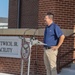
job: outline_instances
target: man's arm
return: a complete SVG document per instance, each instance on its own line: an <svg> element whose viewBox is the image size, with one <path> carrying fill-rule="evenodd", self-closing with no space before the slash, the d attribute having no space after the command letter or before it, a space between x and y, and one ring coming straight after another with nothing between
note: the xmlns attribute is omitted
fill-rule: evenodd
<svg viewBox="0 0 75 75"><path fill-rule="evenodd" d="M57 47L59 48L62 44L65 38L64 34L63 36L62 34L59 39L59 41Z"/></svg>
<svg viewBox="0 0 75 75"><path fill-rule="evenodd" d="M65 38L64 34L63 36L62 34L59 38L59 41L57 46L52 46L51 49L55 50L59 48L62 44Z"/></svg>

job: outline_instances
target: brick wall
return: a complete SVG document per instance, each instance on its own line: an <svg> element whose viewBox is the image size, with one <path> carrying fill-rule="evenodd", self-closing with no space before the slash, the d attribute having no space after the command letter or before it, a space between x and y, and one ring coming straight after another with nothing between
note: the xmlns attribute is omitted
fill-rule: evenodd
<svg viewBox="0 0 75 75"><path fill-rule="evenodd" d="M18 0L9 0L9 13L8 20L9 24L8 22L8 28L17 28L17 19L18 7L17 8L18 4Z"/></svg>
<svg viewBox="0 0 75 75"><path fill-rule="evenodd" d="M54 21L63 29L74 29L75 21L75 0L39 0L38 11L38 28L44 28L45 26L44 21L44 17L47 12L50 11L55 15ZM35 73L32 75L36 74L41 75L46 75L46 72L43 60L43 46L37 46L37 50L36 48L35 45L32 49L31 65L31 73ZM20 72L20 59L17 59L17 61L15 62L16 59L9 58L0 58L0 61L1 65L0 63L1 69L0 67L0 72L7 72L17 74L21 73ZM73 53L71 53L67 56L61 60L59 58L61 55L71 50L72 50L72 49L74 46L74 40L75 38L73 37L68 37L70 38L66 38L63 44L60 48L59 50L58 59L59 59L61 63L60 66L68 61L70 61L73 57ZM9 17L9 28L16 28L17 22L17 0L10 0ZM26 73L27 69L27 62L25 62L24 66L24 70ZM36 38L37 38L42 41L43 41L43 36L36 36ZM24 15L22 14L21 18L24 20ZM24 12L24 7L23 9L22 11L24 14L23 10ZM37 58L36 55L36 51L37 53ZM58 63L58 67L59 67L59 63L57 62ZM23 2L25 1L23 0L22 0ZM14 66L11 66L12 64ZM29 25L28 28L30 27ZM23 7L25 6L21 6ZM23 20L22 22L24 22ZM13 63L12 61L13 59ZM23 26L23 23L22 24ZM16 64L13 64L14 63ZM11 67L11 70L10 68Z"/></svg>
<svg viewBox="0 0 75 75"><path fill-rule="evenodd" d="M20 27L23 28L37 28L38 26L38 2L39 4L38 0L21 0L20 7L20 9L18 3L19 0L14 0L16 1L12 0L9 0L9 18L8 22L9 20L8 28L17 28L18 24L19 23L17 23L20 16ZM18 12L18 10L21 12L19 13ZM19 17L18 16L18 15L19 14Z"/></svg>
<svg viewBox="0 0 75 75"><path fill-rule="evenodd" d="M21 60L19 59L9 58L5 58L1 57L3 58L0 57L0 73L5 73L18 75L20 74L20 68Z"/></svg>
<svg viewBox="0 0 75 75"><path fill-rule="evenodd" d="M40 26L44 27L43 23L44 23L43 19L45 14L46 14L46 12L50 11L54 14L55 18L54 21L58 24L59 24L60 27L66 29L73 29L73 28L75 24L75 18L74 20L75 16L75 9L74 11L75 7L75 1L73 0L39 0L39 28Z"/></svg>

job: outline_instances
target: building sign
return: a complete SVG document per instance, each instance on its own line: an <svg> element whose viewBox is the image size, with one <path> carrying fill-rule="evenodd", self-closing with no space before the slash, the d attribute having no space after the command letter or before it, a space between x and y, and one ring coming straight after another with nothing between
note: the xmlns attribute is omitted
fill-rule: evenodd
<svg viewBox="0 0 75 75"><path fill-rule="evenodd" d="M0 36L0 57L10 57L17 58L21 58L21 50L22 40L17 36L18 37L14 36Z"/></svg>

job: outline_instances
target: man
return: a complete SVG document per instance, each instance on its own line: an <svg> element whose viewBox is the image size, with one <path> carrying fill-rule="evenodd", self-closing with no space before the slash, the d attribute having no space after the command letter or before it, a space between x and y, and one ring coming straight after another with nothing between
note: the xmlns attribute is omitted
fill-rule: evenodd
<svg viewBox="0 0 75 75"><path fill-rule="evenodd" d="M45 29L44 36L44 43L48 45L44 46L44 63L46 68L47 74L48 75L57 75L56 65L58 50L60 46L61 46L63 42L65 37L59 26L53 22L54 16L52 13L48 12L45 17L45 22L47 25Z"/></svg>

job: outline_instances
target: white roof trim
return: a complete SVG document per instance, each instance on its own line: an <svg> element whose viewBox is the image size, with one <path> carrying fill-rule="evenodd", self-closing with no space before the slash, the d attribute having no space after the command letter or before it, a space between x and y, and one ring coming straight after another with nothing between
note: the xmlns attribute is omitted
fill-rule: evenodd
<svg viewBox="0 0 75 75"><path fill-rule="evenodd" d="M8 25L8 23L0 23L0 25Z"/></svg>

